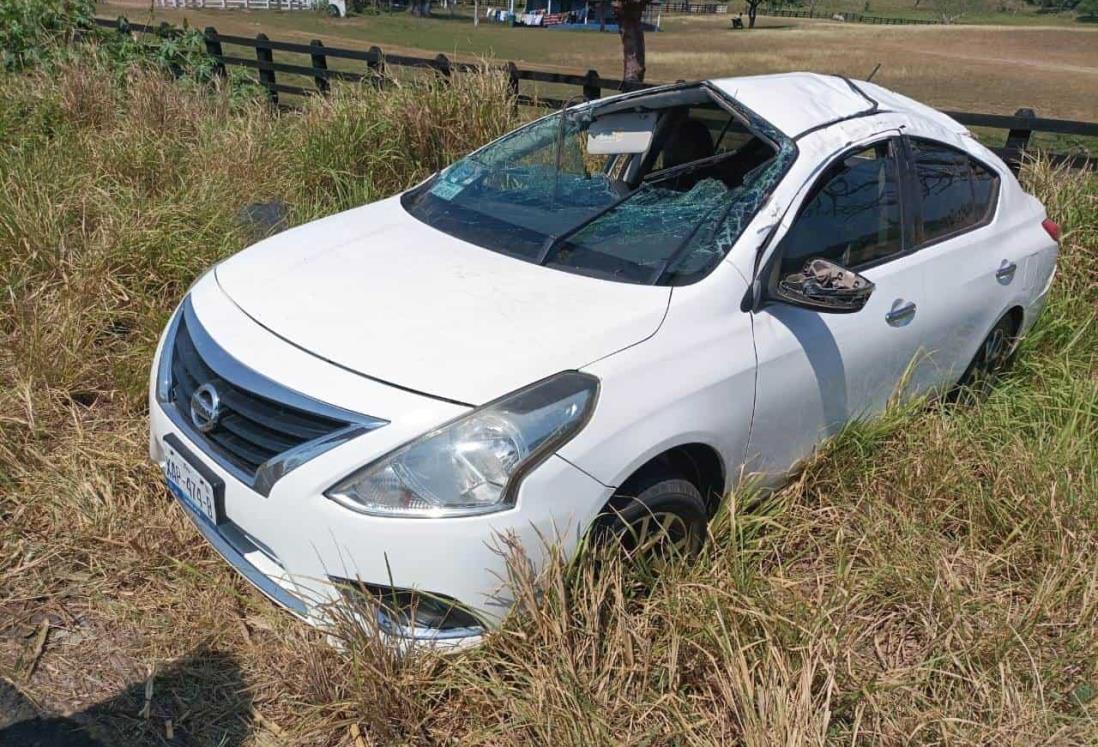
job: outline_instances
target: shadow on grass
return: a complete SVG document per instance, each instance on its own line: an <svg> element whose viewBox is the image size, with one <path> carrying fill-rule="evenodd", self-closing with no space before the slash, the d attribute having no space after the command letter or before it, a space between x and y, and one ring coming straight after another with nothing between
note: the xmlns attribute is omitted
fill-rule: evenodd
<svg viewBox="0 0 1098 747"><path fill-rule="evenodd" d="M151 698L147 698L146 681L135 682L124 690L71 716L52 716L41 713L16 689L0 680L0 747L112 747L116 745L176 745L215 744L221 747L235 747L244 743L251 729L253 718L252 704L235 657L224 652L200 651L157 670L153 678Z"/></svg>

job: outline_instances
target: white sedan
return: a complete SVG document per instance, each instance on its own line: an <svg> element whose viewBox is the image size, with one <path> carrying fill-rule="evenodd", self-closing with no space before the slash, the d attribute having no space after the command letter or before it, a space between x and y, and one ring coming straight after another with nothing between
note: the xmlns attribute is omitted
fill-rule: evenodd
<svg viewBox="0 0 1098 747"><path fill-rule="evenodd" d="M507 614L504 539L518 544L536 566L551 541L570 553L593 527L632 545L656 536L693 551L724 496L749 474L776 483L846 422L879 413L891 396L944 391L994 372L1038 317L1053 275L1060 231L1001 161L951 118L875 84L812 74L786 74L671 85L587 103L539 119L472 153L406 193L280 233L217 265L193 286L163 333L151 379L151 452L183 509L222 555L270 598L314 623L346 595L368 599L387 635L460 643L475 641Z"/></svg>

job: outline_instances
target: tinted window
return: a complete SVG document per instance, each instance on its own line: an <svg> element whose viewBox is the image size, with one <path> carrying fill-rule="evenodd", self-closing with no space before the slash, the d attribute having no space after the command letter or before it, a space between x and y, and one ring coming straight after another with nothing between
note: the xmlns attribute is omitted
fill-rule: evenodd
<svg viewBox="0 0 1098 747"><path fill-rule="evenodd" d="M943 145L926 141L911 140L915 160L916 180L921 197L923 241L930 242L966 230L983 222L990 212L997 189L997 176L962 152Z"/></svg>
<svg viewBox="0 0 1098 747"><path fill-rule="evenodd" d="M981 222L990 216L994 209L994 202L998 195L998 175L977 162L970 159L969 161L973 176L976 222Z"/></svg>
<svg viewBox="0 0 1098 747"><path fill-rule="evenodd" d="M810 258L822 257L852 269L900 252L902 248L902 224L896 163L891 142L883 142L846 157L823 177L782 242L781 275L799 271Z"/></svg>

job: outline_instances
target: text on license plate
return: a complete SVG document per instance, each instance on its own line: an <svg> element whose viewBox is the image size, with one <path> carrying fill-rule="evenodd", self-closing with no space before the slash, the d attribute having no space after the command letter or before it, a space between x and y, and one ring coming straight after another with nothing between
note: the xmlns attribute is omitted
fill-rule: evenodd
<svg viewBox="0 0 1098 747"><path fill-rule="evenodd" d="M197 469L169 444L164 442L165 462L164 469L167 480L178 496L212 523L217 524L214 489L210 482L201 475Z"/></svg>

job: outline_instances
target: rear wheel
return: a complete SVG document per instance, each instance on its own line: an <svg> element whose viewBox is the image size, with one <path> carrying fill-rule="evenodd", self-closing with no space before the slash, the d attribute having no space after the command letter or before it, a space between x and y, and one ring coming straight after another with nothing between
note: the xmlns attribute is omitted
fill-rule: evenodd
<svg viewBox="0 0 1098 747"><path fill-rule="evenodd" d="M626 484L611 501L597 528L600 539L618 544L627 557L659 562L678 557L693 558L700 550L706 537L707 513L705 502L697 486L673 472L660 470Z"/></svg>
<svg viewBox="0 0 1098 747"><path fill-rule="evenodd" d="M989 393L999 375L1008 367L1016 342L1016 324L1008 314L998 321L982 343L975 356L958 383L956 394L963 397L966 393L981 398Z"/></svg>

